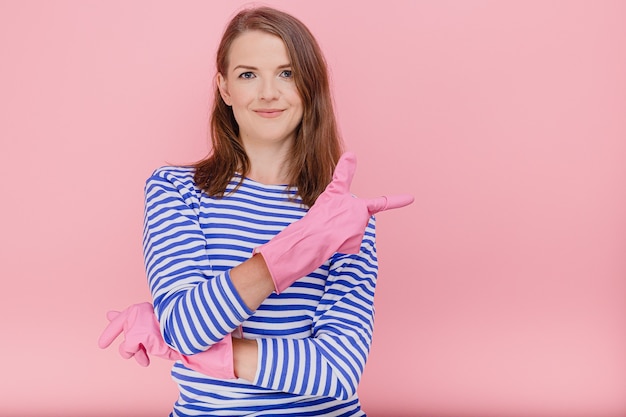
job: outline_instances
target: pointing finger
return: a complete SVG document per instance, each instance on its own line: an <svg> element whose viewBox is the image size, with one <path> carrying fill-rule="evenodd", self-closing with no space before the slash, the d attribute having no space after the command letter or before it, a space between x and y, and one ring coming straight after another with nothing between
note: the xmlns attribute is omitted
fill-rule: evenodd
<svg viewBox="0 0 626 417"><path fill-rule="evenodd" d="M404 194L400 194L398 195L384 196L372 199L366 200L368 209L370 214L372 215L382 211L403 207L408 205L414 202L414 197L410 195Z"/></svg>
<svg viewBox="0 0 626 417"><path fill-rule="evenodd" d="M111 322L107 326L99 338L98 342L98 346L103 349L108 347L123 331L124 319L123 315L117 312L109 312L106 317L112 317ZM118 313L116 316L114 313Z"/></svg>

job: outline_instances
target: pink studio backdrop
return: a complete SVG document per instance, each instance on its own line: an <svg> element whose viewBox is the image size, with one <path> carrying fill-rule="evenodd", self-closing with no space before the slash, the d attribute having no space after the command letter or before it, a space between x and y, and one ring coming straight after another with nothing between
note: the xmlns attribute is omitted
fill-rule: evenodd
<svg viewBox="0 0 626 417"><path fill-rule="evenodd" d="M417 196L413 207L378 215L380 272L374 345L359 392L369 416L617 417L626 415L626 47L626 1L335 1L266 1L301 18L317 36L331 66L338 114L348 147L358 154L360 167L352 190L363 197L407 191ZM120 359L115 348L101 351L95 343L106 322L105 311L148 299L141 252L143 183L154 168L169 163L186 163L200 159L208 152L207 123L215 47L225 23L243 2L182 1L0 1L0 120L2 192L0 250L2 276L0 416L166 416L176 395L167 363L156 358L148 369Z"/></svg>

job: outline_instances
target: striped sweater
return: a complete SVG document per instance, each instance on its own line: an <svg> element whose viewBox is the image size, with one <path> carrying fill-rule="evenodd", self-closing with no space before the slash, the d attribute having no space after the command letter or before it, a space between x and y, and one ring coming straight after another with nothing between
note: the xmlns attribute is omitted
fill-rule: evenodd
<svg viewBox="0 0 626 417"><path fill-rule="evenodd" d="M250 311L239 296L230 279L229 270L250 258L253 249L269 240L288 225L307 214L295 189L277 185L265 185L246 178L238 189L239 177L233 178L223 198L210 197L199 189L193 179L193 169L185 167L166 167L156 170L146 183L143 246L149 285L155 310L165 341L174 349L186 355L204 351L238 328L242 329L244 339L256 339L258 347L258 367L254 381L214 379L187 368L180 361L174 364L171 374L181 393L170 416L266 416L270 415L327 416L363 416L356 391L372 341L374 307L373 303L377 272L374 217L370 220L358 255L335 254L315 271L300 279L279 295L273 293L254 311Z"/></svg>

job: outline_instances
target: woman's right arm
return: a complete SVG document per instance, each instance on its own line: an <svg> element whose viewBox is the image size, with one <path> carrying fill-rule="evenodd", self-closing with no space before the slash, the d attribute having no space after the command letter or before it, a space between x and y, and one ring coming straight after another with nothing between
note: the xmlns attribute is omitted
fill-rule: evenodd
<svg viewBox="0 0 626 417"><path fill-rule="evenodd" d="M167 344L183 354L190 355L204 351L237 328L274 290L273 282L261 256L255 256L230 270L214 275L206 251L206 240L199 223L198 212L200 202L189 173L170 168L158 170L148 179L145 189L145 210L143 244L146 269L156 315L160 324L162 333Z"/></svg>

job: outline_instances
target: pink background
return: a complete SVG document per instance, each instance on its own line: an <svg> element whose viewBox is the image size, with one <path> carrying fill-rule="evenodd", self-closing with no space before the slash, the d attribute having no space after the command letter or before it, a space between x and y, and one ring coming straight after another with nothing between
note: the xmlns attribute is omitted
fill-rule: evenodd
<svg viewBox="0 0 626 417"><path fill-rule="evenodd" d="M618 417L626 414L626 1L299 1L265 1L300 17L318 37L331 67L338 114L348 147L358 153L360 168L352 191L362 196L409 191L417 197L413 207L378 215L380 273L374 345L359 392L369 416L508 416ZM181 1L0 1L0 172L2 183L0 254L2 267L0 416L166 416L177 393L169 375L169 364L157 359L147 369L119 358L116 349L100 350L95 346L108 310L149 299L140 255L144 181L154 168L166 164L200 160L208 151L207 124L214 54L222 29L242 2Z"/></svg>

